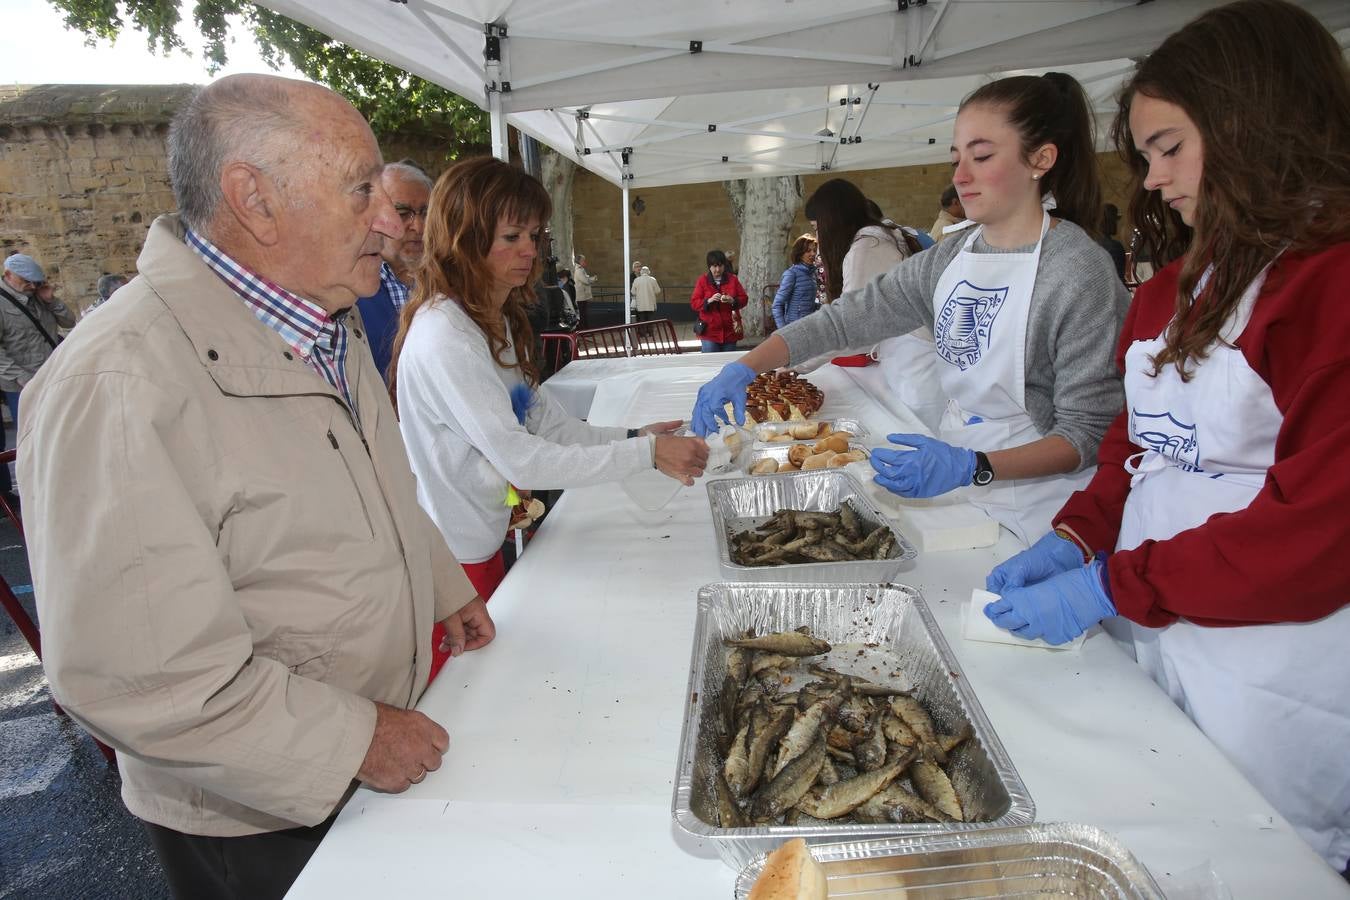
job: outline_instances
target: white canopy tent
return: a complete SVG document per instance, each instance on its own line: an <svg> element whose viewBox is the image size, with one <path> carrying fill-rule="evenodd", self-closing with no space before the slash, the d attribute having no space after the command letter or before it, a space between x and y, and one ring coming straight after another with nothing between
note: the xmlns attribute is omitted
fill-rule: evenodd
<svg viewBox="0 0 1350 900"><path fill-rule="evenodd" d="M845 170L944 160L956 103L986 77L1014 71L1070 70L1106 105L1136 57L1218 0L891 0L745 2L621 0L264 0L264 5L468 98L492 113L494 152L504 155L506 121L615 184L642 187L822 170ZM1350 44L1350 4L1340 0L1304 0L1304 5Z"/></svg>
<svg viewBox="0 0 1350 900"><path fill-rule="evenodd" d="M991 75L1067 70L1085 84L1102 121L1110 117L1118 88L1138 57L1218 0L837 0L822 4L801 0L685 0L680 4L656 0L260 0L264 5L468 98L491 112L493 153L505 159L507 122L623 189L625 270L628 266L628 188L938 162L947 159L953 119L960 99ZM1300 1L1350 46L1350 3L1340 0Z"/></svg>

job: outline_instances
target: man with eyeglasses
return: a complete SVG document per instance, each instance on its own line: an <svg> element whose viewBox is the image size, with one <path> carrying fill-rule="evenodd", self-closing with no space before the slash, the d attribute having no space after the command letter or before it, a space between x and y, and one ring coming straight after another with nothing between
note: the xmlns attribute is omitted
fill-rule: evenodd
<svg viewBox="0 0 1350 900"><path fill-rule="evenodd" d="M359 299L356 304L367 332L373 357L380 375L387 381L393 341L397 333L399 315L409 296L423 252L423 236L432 183L431 179L412 160L404 160L384 166L381 182L403 224L403 236L397 239L386 237L384 241L379 291L372 296Z"/></svg>

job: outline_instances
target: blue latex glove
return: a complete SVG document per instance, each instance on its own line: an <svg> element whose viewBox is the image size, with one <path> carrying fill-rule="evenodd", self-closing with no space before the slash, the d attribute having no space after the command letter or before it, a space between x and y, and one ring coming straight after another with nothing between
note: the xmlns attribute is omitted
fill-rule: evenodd
<svg viewBox="0 0 1350 900"><path fill-rule="evenodd" d="M1103 619L1116 614L1116 609L1111 599L1104 561L1099 558L1086 565L1060 574L1034 585L1009 589L1000 599L984 606L984 614L997 626L1026 639L1040 638L1052 644L1061 644L1072 640Z"/></svg>
<svg viewBox="0 0 1350 900"><path fill-rule="evenodd" d="M739 362L732 362L723 367L717 376L700 388L691 417L691 428L697 436L705 436L718 432L720 418L724 422L727 416L725 406L729 401L733 405L735 424L742 426L745 422L746 390L757 375L747 366Z"/></svg>
<svg viewBox="0 0 1350 900"><path fill-rule="evenodd" d="M519 424L524 425L530 408L535 401L534 393L526 383L518 383L511 388L510 396L513 412Z"/></svg>
<svg viewBox="0 0 1350 900"><path fill-rule="evenodd" d="M1030 548L1012 557L993 569L986 579L986 590L1001 594L1007 590L1037 583L1083 565L1084 554L1077 545L1052 531L1041 538Z"/></svg>
<svg viewBox="0 0 1350 900"><path fill-rule="evenodd" d="M879 449L873 450L870 458L871 464L876 471L875 481L892 492L904 497L925 498L940 495L971 483L977 462L974 451L920 435L919 434L888 434L889 442L915 447L910 451Z"/></svg>

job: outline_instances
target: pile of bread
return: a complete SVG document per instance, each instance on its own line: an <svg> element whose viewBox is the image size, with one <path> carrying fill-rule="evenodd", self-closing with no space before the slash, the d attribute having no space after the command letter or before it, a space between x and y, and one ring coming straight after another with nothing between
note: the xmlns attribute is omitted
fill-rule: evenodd
<svg viewBox="0 0 1350 900"><path fill-rule="evenodd" d="M759 475L842 467L867 458L862 449L850 449L848 432L832 432L826 439L813 444L799 443L789 449L786 460L781 462L771 457L766 457L755 462L750 469L751 475Z"/></svg>
<svg viewBox="0 0 1350 900"><path fill-rule="evenodd" d="M835 431L829 422L797 422L783 425L767 425L760 429L759 439L765 442L772 443L790 442L800 440L819 440L829 436Z"/></svg>
<svg viewBox="0 0 1350 900"><path fill-rule="evenodd" d="M746 412L748 425L764 422L804 421L819 411L823 405L824 395L820 389L792 371L780 370L759 374L746 390Z"/></svg>

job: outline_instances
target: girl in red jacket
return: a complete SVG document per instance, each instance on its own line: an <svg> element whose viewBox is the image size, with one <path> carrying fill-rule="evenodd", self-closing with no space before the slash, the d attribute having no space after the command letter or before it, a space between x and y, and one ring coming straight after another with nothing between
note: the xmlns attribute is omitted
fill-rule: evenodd
<svg viewBox="0 0 1350 900"><path fill-rule="evenodd" d="M691 306L698 315L702 330L695 329L700 336L702 352L735 351L738 341L744 336L739 310L747 305L748 295L736 276L731 273L727 256L720 250L708 251L706 259L708 272L700 277L691 296Z"/></svg>
<svg viewBox="0 0 1350 900"><path fill-rule="evenodd" d="M1014 634L1062 643L1109 616L1112 633L1127 635L1139 663L1320 854L1340 872L1350 856L1350 652L1350 568L1344 559L1350 540L1350 303L1350 73L1336 40L1310 13L1280 0L1248 0L1209 11L1173 36L1141 64L1122 97L1113 133L1139 184L1130 214L1159 262L1173 261L1138 289L1118 350L1128 402L1101 445L1098 472L1087 488L1074 495L1054 520L1055 531L992 571L987 587L1003 595L985 613Z"/></svg>

